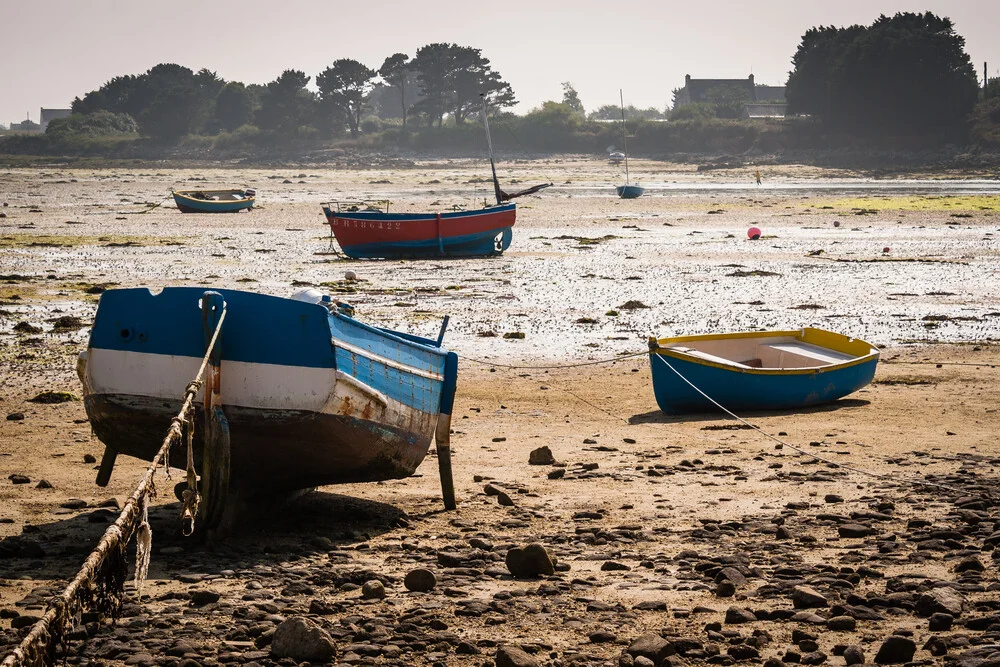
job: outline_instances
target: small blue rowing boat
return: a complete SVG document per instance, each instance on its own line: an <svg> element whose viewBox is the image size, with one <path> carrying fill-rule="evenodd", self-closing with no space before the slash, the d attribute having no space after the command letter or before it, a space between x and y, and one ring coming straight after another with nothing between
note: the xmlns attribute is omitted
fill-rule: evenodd
<svg viewBox="0 0 1000 667"><path fill-rule="evenodd" d="M805 328L797 331L749 332L687 336L649 340L650 358L654 393L659 406L664 413L714 412L721 410L712 400L728 410L778 410L793 409L833 401L860 389L872 381L880 352L869 343L820 329Z"/></svg>
<svg viewBox="0 0 1000 667"><path fill-rule="evenodd" d="M290 299L233 290L208 290L192 287L169 287L156 294L144 288L105 291L101 296L88 347L78 365L86 410L93 430L107 448L98 483L107 483L117 452L152 461L190 380L195 377L206 349L207 325L203 324L202 303L213 298L225 311L216 361L222 381L216 387L231 437L231 487L247 490L290 491L331 484L404 478L412 474L427 454L432 437L437 439L440 460L442 443L447 443L457 372L457 355L440 347L445 327L435 341L362 323L353 317L353 309L313 290L303 290ZM196 421L194 449L203 447L204 417L199 410Z"/></svg>
<svg viewBox="0 0 1000 667"><path fill-rule="evenodd" d="M644 188L638 185L630 184L616 186L616 192L620 199L632 199L641 197L644 193Z"/></svg>
<svg viewBox="0 0 1000 667"><path fill-rule="evenodd" d="M250 210L254 206L256 192L251 189L228 189L226 190L200 190L176 191L172 192L177 208L184 213L210 213L237 212L241 210Z"/></svg>

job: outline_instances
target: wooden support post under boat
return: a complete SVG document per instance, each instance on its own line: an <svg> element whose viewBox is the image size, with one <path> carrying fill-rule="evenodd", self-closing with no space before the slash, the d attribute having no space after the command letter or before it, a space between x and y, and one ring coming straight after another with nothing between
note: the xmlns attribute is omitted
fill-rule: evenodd
<svg viewBox="0 0 1000 667"><path fill-rule="evenodd" d="M444 503L446 510L454 510L457 506L455 496L451 459L450 441L451 419L455 394L455 385L457 376L458 362L457 353L449 352L446 358L445 369L445 380L441 398L441 407L435 433L435 441Z"/></svg>
<svg viewBox="0 0 1000 667"><path fill-rule="evenodd" d="M100 465L96 480L96 484L101 487L105 487L108 485L116 460L118 452L109 446L106 446Z"/></svg>
<svg viewBox="0 0 1000 667"><path fill-rule="evenodd" d="M222 336L220 332L216 345L210 352L204 387L204 442L201 478L201 506L204 512L204 523L209 534L225 529L231 513L226 511L230 500L230 436L228 422L222 409L221 386L221 358ZM206 338L206 345L210 344L225 306L223 296L216 292L208 291L203 294L201 301L203 325Z"/></svg>

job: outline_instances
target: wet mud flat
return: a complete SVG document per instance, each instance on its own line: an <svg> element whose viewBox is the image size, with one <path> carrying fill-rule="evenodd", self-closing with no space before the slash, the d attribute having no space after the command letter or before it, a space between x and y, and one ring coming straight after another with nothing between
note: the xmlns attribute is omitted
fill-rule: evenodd
<svg viewBox="0 0 1000 667"><path fill-rule="evenodd" d="M356 303L360 318L428 335L448 313L453 321L446 340L462 357L452 441L459 509L443 512L433 454L410 480L332 487L250 515L230 539L207 545L177 536L179 507L163 477L153 516L153 560L140 599L133 587L115 624L87 616L67 635L70 664L413 664L478 665L850 663L855 660L967 665L989 664L1000 640L997 415L1000 355L996 309L997 221L993 194L888 195L877 210L870 200L882 193L697 192L662 190L628 204L603 192L606 164L577 162L518 164L525 182L544 172L566 187L521 205L512 250L499 259L432 262L349 262L328 253L318 201L361 190L406 194L399 207L430 205L475 177L474 165L434 165L398 173L196 173L3 175L3 191L23 190L0 221L1 288L0 457L0 598L4 645L10 645L81 562L138 478L142 463L121 458L108 489L92 485L101 444L91 439L81 403L74 370L101 287L173 284L234 285L281 295L311 285ZM751 421L805 455L714 414L671 419L657 411L642 357L582 369L505 368L609 358L643 349L646 335L816 324L885 346L875 384L833 405L801 412L750 415ZM252 214L190 217L163 206L135 215L165 187L205 176L213 183L271 184L274 198ZM691 172L660 173L662 183L697 181ZM517 548L539 543L548 557L527 558ZM759 242L744 239L751 224L765 231ZM764 175L799 182L809 174Z"/></svg>

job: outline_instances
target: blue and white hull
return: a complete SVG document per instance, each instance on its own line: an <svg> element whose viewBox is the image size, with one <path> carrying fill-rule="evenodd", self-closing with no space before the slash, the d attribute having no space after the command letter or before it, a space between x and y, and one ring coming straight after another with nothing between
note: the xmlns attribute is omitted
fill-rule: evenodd
<svg viewBox="0 0 1000 667"><path fill-rule="evenodd" d="M427 454L440 415L451 411L458 357L437 347L436 342L369 326L320 304L229 290L219 290L226 302L227 314L221 337L221 397L231 436L231 485L245 489L290 490L331 484L401 478L411 475ZM106 291L102 296L88 350L80 369L86 409L95 433L111 450L151 460L180 404L184 388L197 373L205 347L199 303L203 288L168 288L156 296L144 289ZM195 443L198 450L203 429L197 424Z"/></svg>

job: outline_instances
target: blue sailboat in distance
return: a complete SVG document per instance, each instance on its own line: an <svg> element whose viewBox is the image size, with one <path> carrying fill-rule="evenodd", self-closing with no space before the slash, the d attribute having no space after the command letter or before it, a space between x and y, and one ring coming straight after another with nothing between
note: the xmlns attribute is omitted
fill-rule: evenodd
<svg viewBox="0 0 1000 667"><path fill-rule="evenodd" d="M623 199L632 199L640 197L644 192L644 188L636 184L630 184L629 180L628 157L624 108L623 95L620 88L620 96L622 119L623 143L623 149L626 179L626 184L615 187L618 196Z"/></svg>

